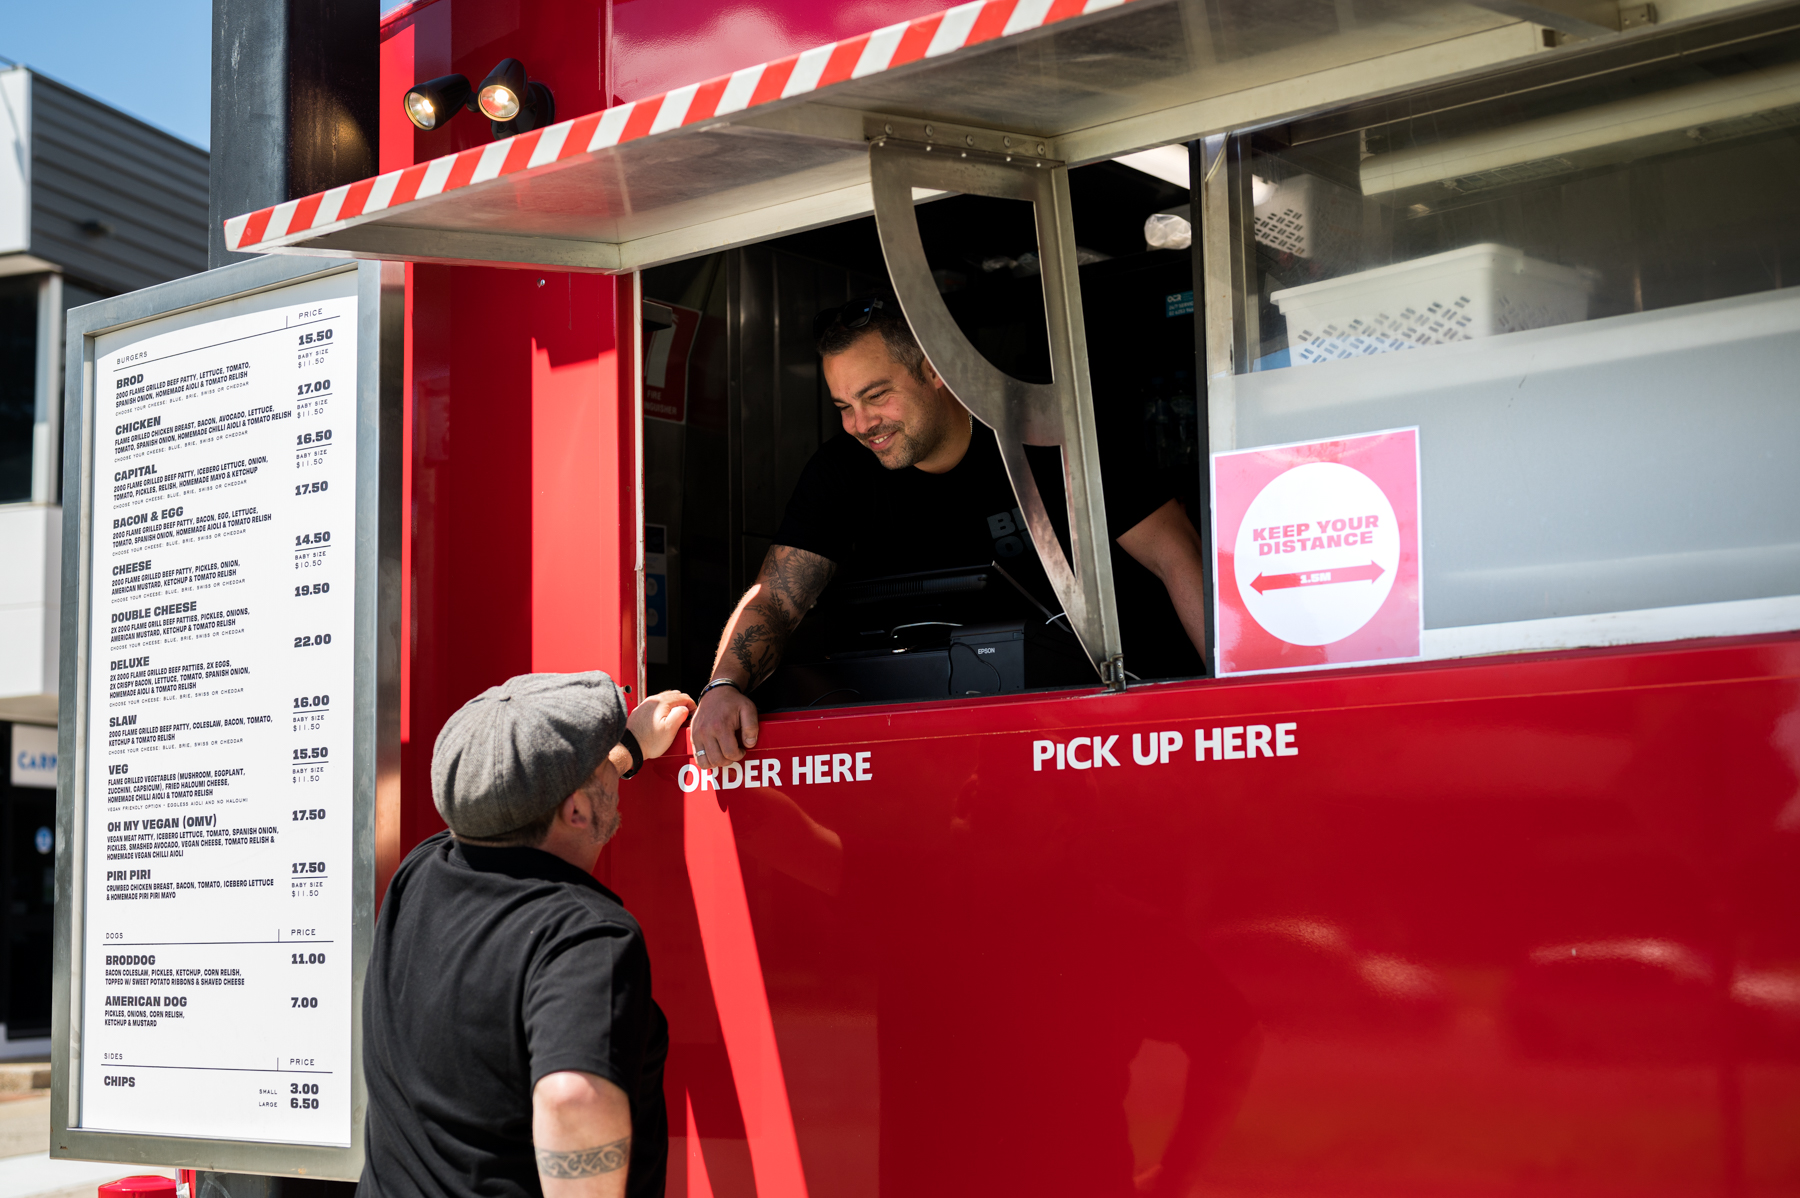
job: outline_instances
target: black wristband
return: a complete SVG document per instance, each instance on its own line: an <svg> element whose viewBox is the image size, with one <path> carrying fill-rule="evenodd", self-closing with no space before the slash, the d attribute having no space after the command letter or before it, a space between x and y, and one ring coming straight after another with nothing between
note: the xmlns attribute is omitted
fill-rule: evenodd
<svg viewBox="0 0 1800 1198"><path fill-rule="evenodd" d="M727 677L718 677L708 682L702 689L696 701L703 698L713 690L722 687L730 687L742 695L745 689L734 680Z"/></svg>
<svg viewBox="0 0 1800 1198"><path fill-rule="evenodd" d="M631 758L632 763L630 768L620 775L622 780L628 780L637 774L641 769L644 763L644 759L640 745L635 735L627 728L622 733L619 744L627 750Z"/></svg>

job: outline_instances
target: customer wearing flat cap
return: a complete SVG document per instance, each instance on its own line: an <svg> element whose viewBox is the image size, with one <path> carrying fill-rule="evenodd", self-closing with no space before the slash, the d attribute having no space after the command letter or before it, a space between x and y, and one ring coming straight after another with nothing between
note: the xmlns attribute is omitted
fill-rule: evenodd
<svg viewBox="0 0 1800 1198"><path fill-rule="evenodd" d="M627 716L621 691L605 673L523 675L483 692L450 717L436 741L431 770L433 797L448 829L416 847L395 872L382 904L364 989L364 1066L369 1100L362 1198L524 1198L662 1198L666 1178L667 1128L662 1075L668 1047L668 1023L651 996L650 962L642 930L619 898L591 875L599 853L620 826L619 783L669 747L694 704L673 690L646 698Z"/></svg>

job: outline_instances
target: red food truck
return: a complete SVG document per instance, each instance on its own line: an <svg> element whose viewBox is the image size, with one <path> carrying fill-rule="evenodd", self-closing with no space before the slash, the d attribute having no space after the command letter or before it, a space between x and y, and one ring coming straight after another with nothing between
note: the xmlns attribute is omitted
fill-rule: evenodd
<svg viewBox="0 0 1800 1198"><path fill-rule="evenodd" d="M1800 387L1800 7L1721 0L1346 0L1241 4L1177 0L868 0L420 2L383 21L381 175L227 221L230 248L406 262L400 802L380 824L382 869L437 827L426 767L444 718L477 690L524 671L607 669L634 691L705 685L723 625L772 544L800 472L839 427L812 342L817 312L878 291L896 296L934 368L997 439L1017 496L989 560L929 576L861 579L820 603L817 637L765 689L755 751L721 770L673 753L628 788L624 831L599 868L644 922L670 1024L671 1194L821 1197L879 1194L1797 1194L1800 1177ZM1159 579L1117 546L1107 490L1129 479L1171 495L1204 544L1206 659L1196 654ZM1041 558L1055 604L1012 602L1007 552ZM507 90L491 113L457 111L487 83ZM858 512L874 539L909 512Z"/></svg>

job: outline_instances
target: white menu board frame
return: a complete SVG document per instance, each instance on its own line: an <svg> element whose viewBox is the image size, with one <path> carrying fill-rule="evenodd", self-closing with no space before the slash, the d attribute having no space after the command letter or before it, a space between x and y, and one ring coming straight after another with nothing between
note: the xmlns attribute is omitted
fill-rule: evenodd
<svg viewBox="0 0 1800 1198"><path fill-rule="evenodd" d="M361 1065L361 990L375 922L377 871L395 854L379 852L377 827L394 831L399 777L399 616L404 268L396 264L278 256L255 259L72 310L68 315L65 388L63 590L50 1156L222 1171L356 1180L361 1174L366 1101Z"/></svg>

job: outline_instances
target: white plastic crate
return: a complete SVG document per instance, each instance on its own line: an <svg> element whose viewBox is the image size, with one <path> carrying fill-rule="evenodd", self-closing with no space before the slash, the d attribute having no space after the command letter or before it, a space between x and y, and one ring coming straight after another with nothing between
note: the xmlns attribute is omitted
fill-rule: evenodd
<svg viewBox="0 0 1800 1198"><path fill-rule="evenodd" d="M1511 247L1486 243L1276 292L1270 297L1286 318L1291 364L1326 362L1586 320L1590 280L1582 271L1538 261Z"/></svg>
<svg viewBox="0 0 1800 1198"><path fill-rule="evenodd" d="M1273 250L1333 267L1353 259L1361 239L1363 202L1360 195L1318 176L1301 174L1274 183L1255 182L1256 190L1267 189L1252 209L1256 241Z"/></svg>

